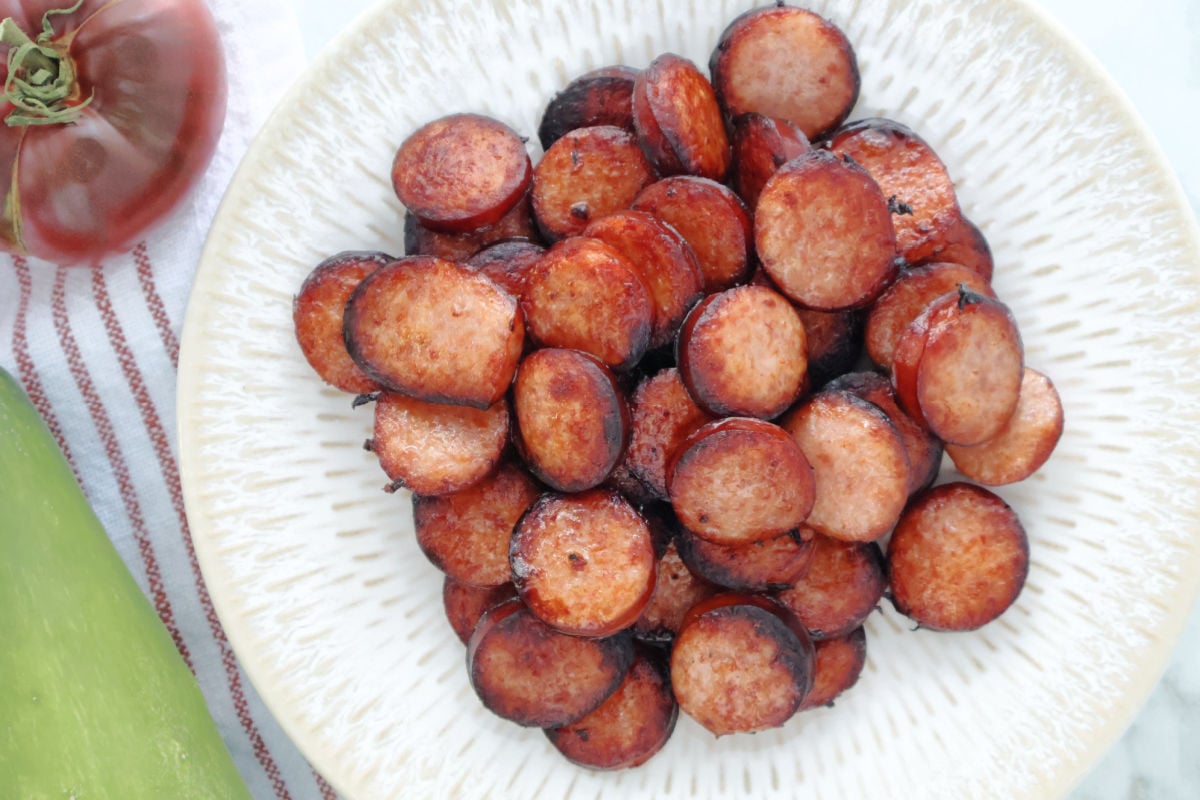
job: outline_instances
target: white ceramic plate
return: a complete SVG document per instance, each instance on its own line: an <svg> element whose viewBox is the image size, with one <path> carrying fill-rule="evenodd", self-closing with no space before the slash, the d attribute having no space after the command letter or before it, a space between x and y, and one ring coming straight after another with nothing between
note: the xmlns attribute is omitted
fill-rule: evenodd
<svg viewBox="0 0 1200 800"><path fill-rule="evenodd" d="M349 798L424 797L1048 797L1063 794L1119 734L1159 676L1194 598L1200 573L1195 431L1200 414L1198 234L1178 186L1129 106L1090 59L1042 17L1018 0L817 0L811 6L843 26L857 49L864 83L857 115L889 115L921 131L955 175L964 210L989 236L997 262L996 290L1014 309L1025 336L1028 363L1053 375L1066 404L1067 428L1055 457L1033 480L1000 492L1021 514L1032 540L1032 567L1025 593L1001 620L972 635L917 631L886 604L868 623L869 660L861 682L832 709L804 713L776 732L716 740L684 717L666 750L643 768L619 774L589 773L566 764L538 731L511 726L482 709L466 681L463 652L441 615L439 576L414 545L407 499L380 492L386 478L360 444L370 433L370 409L351 410L347 397L321 387L293 343L291 297L313 264L342 249L402 250L402 212L387 181L394 148L417 125L454 110L488 112L530 135L550 94L584 69L619 62L643 67L657 52L674 51L704 65L720 30L748 1L714 0L654 4L576 0L388 0L343 35L296 87L248 154L214 225L189 307L178 391L184 489L197 552L222 621L250 677L282 724L317 768Z"/></svg>

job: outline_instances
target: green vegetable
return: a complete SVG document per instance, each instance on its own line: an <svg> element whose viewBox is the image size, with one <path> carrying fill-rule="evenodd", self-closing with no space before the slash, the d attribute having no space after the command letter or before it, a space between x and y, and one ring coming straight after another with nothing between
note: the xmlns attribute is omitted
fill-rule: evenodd
<svg viewBox="0 0 1200 800"><path fill-rule="evenodd" d="M250 798L194 680L157 615L120 558L80 490L55 441L12 377L0 368L0 796L25 800L158 800Z"/></svg>

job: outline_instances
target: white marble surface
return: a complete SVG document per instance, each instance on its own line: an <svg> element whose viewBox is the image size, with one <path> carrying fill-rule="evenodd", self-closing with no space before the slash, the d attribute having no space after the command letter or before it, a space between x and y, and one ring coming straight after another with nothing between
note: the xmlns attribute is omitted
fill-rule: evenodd
<svg viewBox="0 0 1200 800"><path fill-rule="evenodd" d="M1121 0L1040 0L1036 4L1093 54L1127 94L1159 142L1179 177L1194 209L1200 209L1200 147L1196 143L1197 126L1200 122L1200 3L1195 0L1148 0L1138 3ZM1200 798L1200 610L1195 608L1164 678L1126 732L1069 797L1073 800L1167 800ZM293 0L309 56L315 55L346 25L376 0Z"/></svg>

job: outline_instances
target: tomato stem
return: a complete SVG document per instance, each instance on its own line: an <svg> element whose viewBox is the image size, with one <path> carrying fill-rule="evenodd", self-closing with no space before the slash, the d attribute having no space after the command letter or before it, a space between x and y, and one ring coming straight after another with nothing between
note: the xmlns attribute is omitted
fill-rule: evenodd
<svg viewBox="0 0 1200 800"><path fill-rule="evenodd" d="M92 95L82 102L70 102L78 97L77 75L75 65L65 48L55 45L51 16L72 13L82 6L84 0L78 0L72 7L48 10L42 17L42 31L35 40L31 39L10 16L0 23L0 43L10 47L7 61L8 73L4 88L5 95L16 109L5 118L5 123L11 127L73 123L78 119L82 111L92 100Z"/></svg>

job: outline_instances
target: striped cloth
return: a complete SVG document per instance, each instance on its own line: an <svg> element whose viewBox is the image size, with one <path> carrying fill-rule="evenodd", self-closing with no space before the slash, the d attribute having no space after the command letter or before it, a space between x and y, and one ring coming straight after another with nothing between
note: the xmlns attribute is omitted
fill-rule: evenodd
<svg viewBox="0 0 1200 800"><path fill-rule="evenodd" d="M175 415L175 390L181 331L187 298L206 233L222 195L251 138L305 63L299 29L289 0L210 0L226 49L230 78L229 110L222 141L205 178L184 207L130 254L113 258L99 270L59 268L45 262L0 255L0 364L19 380L65 452L85 492L129 568L154 605L188 666L196 675L213 714L255 798L285 800L337 797L328 784L309 766L271 716L243 673L217 618L192 546L179 483Z"/></svg>

